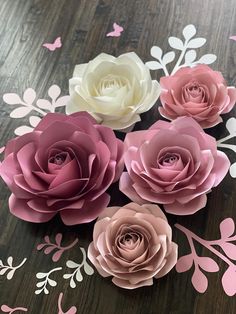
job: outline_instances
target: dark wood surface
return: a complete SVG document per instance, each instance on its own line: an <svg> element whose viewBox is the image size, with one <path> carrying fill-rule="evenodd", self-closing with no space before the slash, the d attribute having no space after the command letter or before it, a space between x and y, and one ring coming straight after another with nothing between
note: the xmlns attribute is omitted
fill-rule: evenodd
<svg viewBox="0 0 236 314"><path fill-rule="evenodd" d="M236 35L236 0L68 0L0 0L0 98L7 92L16 92L21 95L28 86L34 88L40 97L44 96L50 86L55 83L61 87L64 94L68 94L68 80L72 74L75 64L87 62L101 52L106 52L117 56L123 52L134 51L145 61L150 61L150 49L155 43L167 51L169 35L180 36L184 27L188 24L194 24L198 31L198 35L207 38L207 43L200 51L204 53L214 52L218 57L212 68L222 71L229 85L236 85L236 43L229 40L229 35ZM209 282L208 290L203 294L196 293L191 284L192 270L180 275L174 270L167 276L155 282L153 286L130 291L121 289L112 284L110 278L104 279L96 273L92 276L84 276L84 280L74 289L70 289L68 281L63 280L61 272L55 273L53 277L59 284L51 290L49 295L34 295L37 281L35 274L41 271L46 272L57 266L65 267L66 260L70 259L75 261L82 258L78 247L64 254L61 260L57 263L52 262L51 257L35 250L46 234L54 236L61 231L66 244L78 236L80 246L87 247L92 238L93 223L86 225L70 227L64 226L58 217L47 223L39 225L21 221L10 214L8 204L9 190L1 180L0 195L1 206L0 213L0 259L6 260L8 256L14 256L15 263L23 261L24 256L28 258L27 264L19 270L12 280L8 281L5 276L0 276L0 305L6 304L12 307L21 306L27 307L30 314L50 314L57 313L57 300L60 292L64 292L63 307L67 309L76 304L79 314L187 314L195 313L202 314L236 314L236 297L229 297L222 291L221 278L226 266L223 261L218 260L221 270L217 273L208 274ZM236 222L236 206L235 179L227 175L222 184L209 195L206 208L193 216L183 217L167 216L173 228L173 240L178 243L180 256L188 252L189 248L184 235L173 226L176 221L206 239L216 239L219 235L218 225L225 217L232 217ZM1 146L14 136L14 129L23 122L10 118L9 114L12 108L0 100ZM156 105L149 112L142 115L142 122L138 123L135 129L145 129L159 118ZM126 203L127 199L114 185L110 190L112 197L111 205L121 205ZM58 36L62 37L63 47L52 53L42 47L43 42L51 42ZM120 38L106 38L106 33L112 29L113 22L117 22L125 28ZM227 135L225 125L221 124L209 132L219 138ZM210 256L209 252L199 246L198 253ZM159 79L162 73L153 71L153 78ZM231 162L235 159L234 153L228 152ZM236 108L225 119L236 114Z"/></svg>

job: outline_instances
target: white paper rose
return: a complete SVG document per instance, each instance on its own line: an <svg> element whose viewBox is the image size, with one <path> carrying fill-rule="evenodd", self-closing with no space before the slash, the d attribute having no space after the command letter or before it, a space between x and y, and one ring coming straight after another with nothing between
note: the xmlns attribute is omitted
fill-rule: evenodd
<svg viewBox="0 0 236 314"><path fill-rule="evenodd" d="M149 110L154 105L160 94L160 87L158 82L151 79L149 70L138 56L133 51L119 56L117 58L108 54L102 53L88 63L76 65L73 76L69 81L70 99L66 108L66 113L69 114L80 111L87 111L100 123L110 127L116 130L121 130L125 131L130 130L135 123L140 120L140 114Z"/></svg>

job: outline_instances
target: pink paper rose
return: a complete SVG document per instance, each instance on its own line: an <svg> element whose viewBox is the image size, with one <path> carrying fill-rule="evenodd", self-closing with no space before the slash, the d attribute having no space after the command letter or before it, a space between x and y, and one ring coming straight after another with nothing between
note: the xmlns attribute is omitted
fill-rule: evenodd
<svg viewBox="0 0 236 314"><path fill-rule="evenodd" d="M59 212L65 225L71 225L89 222L96 218L99 214L109 203L109 195L105 192L111 184L119 178L123 168L123 143L117 139L110 128L98 125L88 113L82 112L69 116L57 113L47 114L33 131L8 142L5 151L5 158L0 167L0 174L10 189L12 193L9 199L9 205L11 213L24 220L34 222L46 222Z"/></svg>
<svg viewBox="0 0 236 314"><path fill-rule="evenodd" d="M216 140L204 132L198 123L189 117L180 117L172 122L158 121L148 130L134 132L126 135L125 142L125 151L124 158L127 171L122 174L120 181L120 190L132 200L140 204L150 202L163 204L166 211L173 214L184 215L192 214L205 206L207 200L206 193L210 192L212 187L217 186L222 180L229 169L230 163L226 155L222 152L217 150Z"/></svg>
<svg viewBox="0 0 236 314"><path fill-rule="evenodd" d="M213 70L208 65L198 65L192 68L188 67L181 68L174 75L160 78L160 83L162 90L160 98L163 107L159 107L159 111L162 116L170 120L173 120L180 116L188 116L192 117L204 128L212 127L222 121L220 114L228 113L233 107L236 101L236 91L235 87L227 87L226 83L221 73Z"/></svg>
<svg viewBox="0 0 236 314"><path fill-rule="evenodd" d="M113 283L120 287L128 289L132 289L144 286L149 286L153 284L153 278L159 278L165 275L173 268L177 261L177 245L172 240L172 231L165 216L159 206L151 204L145 204L141 206L133 202L122 207L111 207L104 210L100 216L94 227L93 240L88 249L88 257L97 269L101 276L105 277L109 276L113 276Z"/></svg>

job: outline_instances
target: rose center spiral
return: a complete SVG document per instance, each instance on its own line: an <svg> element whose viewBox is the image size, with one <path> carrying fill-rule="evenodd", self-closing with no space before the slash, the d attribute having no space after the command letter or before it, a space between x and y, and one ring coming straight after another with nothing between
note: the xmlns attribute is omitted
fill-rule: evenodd
<svg viewBox="0 0 236 314"><path fill-rule="evenodd" d="M102 79L97 87L97 91L100 96L111 96L119 91L123 88L130 88L130 84L128 80L126 78L109 74Z"/></svg>
<svg viewBox="0 0 236 314"><path fill-rule="evenodd" d="M178 161L179 159L179 155L174 153L168 153L166 154L162 157L161 158L159 161L159 165L160 164L164 166L168 166L172 165Z"/></svg>

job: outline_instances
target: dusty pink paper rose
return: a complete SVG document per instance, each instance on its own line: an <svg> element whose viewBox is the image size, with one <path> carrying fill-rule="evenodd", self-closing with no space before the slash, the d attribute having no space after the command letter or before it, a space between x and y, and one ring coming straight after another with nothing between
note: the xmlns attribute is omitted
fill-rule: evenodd
<svg viewBox="0 0 236 314"><path fill-rule="evenodd" d="M93 242L89 245L88 256L102 277L113 276L113 283L120 287L128 289L132 289L144 286L149 286L153 284L153 278L160 278L169 272L175 266L177 259L177 245L172 242L172 231L165 216L158 205L150 204L145 204L141 206L132 202L122 207L112 207L105 209L99 217L94 227Z"/></svg>
<svg viewBox="0 0 236 314"><path fill-rule="evenodd" d="M161 78L160 82L162 90L160 98L162 105L159 109L160 114L167 119L173 120L180 116L188 116L192 117L204 128L212 127L222 121L220 114L228 113L233 107L236 101L236 91L235 87L227 87L226 83L221 73L213 70L208 65L198 65L192 68L185 67L177 71L174 75Z"/></svg>
<svg viewBox="0 0 236 314"><path fill-rule="evenodd" d="M207 200L206 193L210 192L212 187L217 186L225 176L229 168L230 163L226 155L222 152L217 150L216 140L205 133L198 123L189 117L181 117L171 122L159 121L152 125L150 129L127 134L125 141L125 149L124 158L127 171L122 174L120 181L120 190L132 200L140 204L150 202L163 204L166 211L173 214L182 215L192 214L205 206Z"/></svg>
<svg viewBox="0 0 236 314"><path fill-rule="evenodd" d="M12 193L9 199L9 205L11 213L24 220L34 222L45 222L51 219L55 214L59 213L64 223L70 225L89 222L96 218L99 214L109 203L109 195L105 192L110 185L119 178L123 168L123 143L117 139L110 128L98 125L88 113L82 112L68 116L64 114L55 113L46 115L32 132L16 138L8 142L5 151L5 157L0 167L0 174L10 189Z"/></svg>

